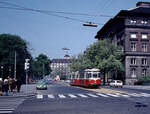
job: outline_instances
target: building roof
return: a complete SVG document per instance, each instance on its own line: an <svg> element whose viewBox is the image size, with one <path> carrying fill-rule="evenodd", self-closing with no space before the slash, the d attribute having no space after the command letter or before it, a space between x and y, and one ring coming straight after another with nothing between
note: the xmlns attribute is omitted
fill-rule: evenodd
<svg viewBox="0 0 150 114"><path fill-rule="evenodd" d="M115 26L113 25L118 23L116 22L125 18L134 17L134 18L137 17L143 17L141 16L146 17L150 17L150 2L138 2L136 5L136 7L128 10L122 10L113 18L112 18L106 23L105 24L97 33L98 34L94 37L96 38L100 38L104 31L108 30L106 29L113 27L111 26Z"/></svg>
<svg viewBox="0 0 150 114"><path fill-rule="evenodd" d="M52 59L52 63L71 63L71 60L69 59Z"/></svg>

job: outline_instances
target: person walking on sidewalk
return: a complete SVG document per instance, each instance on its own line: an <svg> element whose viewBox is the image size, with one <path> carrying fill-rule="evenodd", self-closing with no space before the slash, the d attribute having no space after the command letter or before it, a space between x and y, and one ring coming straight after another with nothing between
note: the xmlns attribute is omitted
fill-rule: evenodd
<svg viewBox="0 0 150 114"><path fill-rule="evenodd" d="M5 78L3 87L4 93L4 95L8 96L8 92L9 88L8 80L6 79Z"/></svg>
<svg viewBox="0 0 150 114"><path fill-rule="evenodd" d="M17 92L20 92L21 87L22 83L21 79L18 79L16 80Z"/></svg>
<svg viewBox="0 0 150 114"><path fill-rule="evenodd" d="M2 94L3 82L2 78L0 78L0 96L2 96Z"/></svg>

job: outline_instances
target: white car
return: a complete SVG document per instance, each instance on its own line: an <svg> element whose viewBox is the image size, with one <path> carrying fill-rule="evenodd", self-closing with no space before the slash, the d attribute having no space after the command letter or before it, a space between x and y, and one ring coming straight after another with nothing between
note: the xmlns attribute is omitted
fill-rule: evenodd
<svg viewBox="0 0 150 114"><path fill-rule="evenodd" d="M120 80L114 80L108 84L110 85L108 86L113 87L121 87L122 89L123 85L123 82Z"/></svg>

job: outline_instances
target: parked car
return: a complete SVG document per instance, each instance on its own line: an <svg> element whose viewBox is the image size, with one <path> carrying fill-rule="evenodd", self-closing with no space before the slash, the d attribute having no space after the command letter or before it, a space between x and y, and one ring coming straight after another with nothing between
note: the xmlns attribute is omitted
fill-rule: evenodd
<svg viewBox="0 0 150 114"><path fill-rule="evenodd" d="M122 89L123 85L123 82L120 80L114 80L108 84L110 85L108 86L113 87L121 87Z"/></svg>
<svg viewBox="0 0 150 114"><path fill-rule="evenodd" d="M47 88L47 86L45 82L41 81L39 81L38 83L37 81L36 88L36 89L40 89L43 90L41 89L46 90Z"/></svg>

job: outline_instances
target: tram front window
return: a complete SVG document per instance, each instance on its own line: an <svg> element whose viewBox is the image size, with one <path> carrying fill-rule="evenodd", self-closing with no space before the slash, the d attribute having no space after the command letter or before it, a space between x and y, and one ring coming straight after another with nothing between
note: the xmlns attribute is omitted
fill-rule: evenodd
<svg viewBox="0 0 150 114"><path fill-rule="evenodd" d="M93 74L93 78L97 78L99 76L97 74Z"/></svg>

